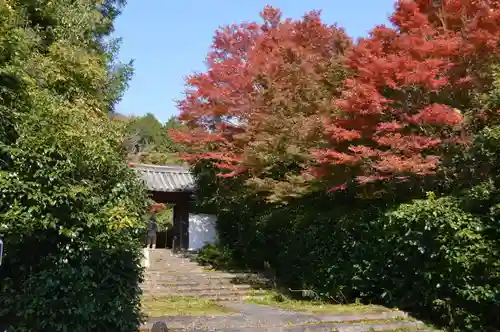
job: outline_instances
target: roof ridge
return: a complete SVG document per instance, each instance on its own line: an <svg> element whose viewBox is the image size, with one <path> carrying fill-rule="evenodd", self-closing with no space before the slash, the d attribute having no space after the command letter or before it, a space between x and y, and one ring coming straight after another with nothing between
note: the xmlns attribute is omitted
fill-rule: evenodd
<svg viewBox="0 0 500 332"><path fill-rule="evenodd" d="M187 167L179 165L163 165L141 164L129 163L129 166L137 172L139 176L145 183L148 189L152 191L174 192L179 191L192 191L195 186L195 180L193 175Z"/></svg>
<svg viewBox="0 0 500 332"><path fill-rule="evenodd" d="M163 165L147 164L133 163L129 163L128 165L135 168L142 169L153 169L158 171L165 170L175 170L182 171L190 173L190 171L188 167L181 165Z"/></svg>

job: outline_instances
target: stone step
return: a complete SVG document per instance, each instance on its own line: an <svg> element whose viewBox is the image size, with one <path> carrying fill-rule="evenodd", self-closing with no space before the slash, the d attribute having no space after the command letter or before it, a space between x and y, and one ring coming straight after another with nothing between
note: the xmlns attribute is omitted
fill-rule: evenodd
<svg viewBox="0 0 500 332"><path fill-rule="evenodd" d="M229 286L248 285L246 284L236 284L231 282L227 280L213 279L206 280L184 279L166 279L168 280L162 279L145 279L141 284L148 285L153 284L162 285L166 287L187 286Z"/></svg>
<svg viewBox="0 0 500 332"><path fill-rule="evenodd" d="M197 292L193 292L189 291L181 292L174 289L162 288L156 289L146 288L142 290L144 296L166 296L199 297L203 298L212 297L238 297L240 298L244 296L256 296L264 294L264 293L257 290L253 290L249 289L245 290L219 289L213 289L201 290Z"/></svg>
<svg viewBox="0 0 500 332"><path fill-rule="evenodd" d="M141 285L141 289L156 290L165 290L169 292L175 293L176 292L185 294L188 293L199 293L217 291L233 291L237 292L242 291L250 291L255 290L251 286L247 285L239 285L235 287L229 286L225 287L223 286L219 286L211 287L207 285L197 286L194 287L192 286L166 287L162 285L157 285L151 284L149 285Z"/></svg>
<svg viewBox="0 0 500 332"><path fill-rule="evenodd" d="M168 260L152 259L150 257L149 262L149 266L151 267L155 266L159 267L163 267L180 266L186 268L192 268L203 269L203 267L193 262L172 261Z"/></svg>
<svg viewBox="0 0 500 332"><path fill-rule="evenodd" d="M182 284L186 285L201 284L209 285L207 284L222 285L231 285L248 284L252 283L244 283L236 282L230 279L206 278L197 278L187 277L185 278L144 278L143 283L155 283L169 285L178 285Z"/></svg>
<svg viewBox="0 0 500 332"><path fill-rule="evenodd" d="M270 288L244 284L237 284L239 285L224 283L180 283L176 284L172 283L163 283L145 282L140 285L141 288L153 288L158 289L162 288L187 290L188 289L195 291L201 289L238 289L242 290L247 289L252 289L267 290Z"/></svg>
<svg viewBox="0 0 500 332"><path fill-rule="evenodd" d="M163 267L180 266L186 268L192 268L203 269L203 267L195 263L172 262L161 261L157 260L151 260L150 258L149 264L150 262L150 266L157 266L161 267L162 265Z"/></svg>
<svg viewBox="0 0 500 332"><path fill-rule="evenodd" d="M150 296L163 297L161 296L170 297L174 296L177 297L182 297L189 298L189 297L206 300L210 300L218 302L240 302L245 299L249 298L256 299L254 298L260 299L258 298L264 299L266 294L262 294L253 292L216 292L196 294L190 293L185 293L185 294L173 292L172 293L163 291L151 290L143 290L142 295L146 297Z"/></svg>
<svg viewBox="0 0 500 332"><path fill-rule="evenodd" d="M210 278L198 277L193 277L146 277L143 279L143 283L149 283L154 282L152 283L171 284L192 284L196 283L201 284L225 284L229 285L248 284L256 284L249 282L242 282L237 280L226 278ZM257 284L263 284L262 282Z"/></svg>
<svg viewBox="0 0 500 332"><path fill-rule="evenodd" d="M197 264L197 262L189 259L181 258L174 256L170 255L169 253L161 252L150 251L148 255L146 256L149 256L150 261L156 261L171 262L180 263L193 264Z"/></svg>
<svg viewBox="0 0 500 332"><path fill-rule="evenodd" d="M324 322L318 321L301 324L263 324L259 321L249 322L245 324L238 322L233 322L230 320L209 326L205 326L198 324L192 327L186 328L186 324L181 325L166 318L162 320L169 326L169 331L184 332L207 332L211 331L226 332L253 332L257 331L262 332L329 332L333 331L346 332L358 332L379 331L383 332L394 331L411 331L430 332L435 330L427 327L421 322L400 322L396 321L388 322L379 322L367 320L362 322L345 324L345 323ZM149 332L148 328L152 326L152 322L144 324L141 328L140 332ZM220 327L215 326L220 325Z"/></svg>
<svg viewBox="0 0 500 332"><path fill-rule="evenodd" d="M204 268L195 262L189 262L177 261L158 259L154 259L150 258L149 261L150 264L162 265L167 266L174 266L172 265L187 267L191 267Z"/></svg>
<svg viewBox="0 0 500 332"><path fill-rule="evenodd" d="M176 268L164 269L156 269L150 268L145 271L145 276L155 276L159 277L163 276L174 277L193 277L191 276L200 277L213 278L238 279L261 280L263 278L255 274L234 273L214 272L207 272L203 271L195 272L190 272L186 273L181 270Z"/></svg>
<svg viewBox="0 0 500 332"><path fill-rule="evenodd" d="M196 271L187 272L179 268L159 269L150 268L145 271L145 275L154 275L158 276L165 275L194 275L212 277L225 277L229 278L229 277L233 278L238 277L244 277L246 276L230 273L218 272Z"/></svg>
<svg viewBox="0 0 500 332"><path fill-rule="evenodd" d="M144 280L141 286L144 296L178 296L195 297L220 301L226 301L230 302L239 301L245 297L260 295L259 291L254 289L249 283L243 282L246 280L260 280L257 275L246 273L229 273L223 272L207 271L195 262L188 259L174 255L168 250L157 249L147 251L148 263L144 276Z"/></svg>
<svg viewBox="0 0 500 332"><path fill-rule="evenodd" d="M256 288L264 288L262 287L256 287L251 285L245 284L218 283L212 282L213 283L207 282L199 282L193 281L192 283L186 282L145 282L141 283L141 287L151 287L149 286L168 288L227 288L234 289L239 288L237 289Z"/></svg>
<svg viewBox="0 0 500 332"><path fill-rule="evenodd" d="M234 281L243 282L236 278L232 278L224 276L208 276L192 274L190 275L148 275L144 275L144 280L170 281L204 281L202 280L210 281L214 281L229 282Z"/></svg>
<svg viewBox="0 0 500 332"><path fill-rule="evenodd" d="M222 286L215 286L203 285L196 287L191 286L171 287L167 287L160 285L148 284L150 285L141 285L141 289L147 289L164 290L168 292L175 292L192 293L208 291L219 291L217 290L224 291L240 292L257 291L263 291L265 290L254 288L250 286L234 287L230 286L226 287Z"/></svg>

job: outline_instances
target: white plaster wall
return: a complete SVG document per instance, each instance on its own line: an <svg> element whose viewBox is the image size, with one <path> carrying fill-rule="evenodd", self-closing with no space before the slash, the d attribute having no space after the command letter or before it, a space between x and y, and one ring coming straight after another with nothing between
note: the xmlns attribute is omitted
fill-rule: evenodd
<svg viewBox="0 0 500 332"><path fill-rule="evenodd" d="M142 265L144 268L149 268L150 264L149 254L149 250L148 248L144 248L143 250L143 254Z"/></svg>
<svg viewBox="0 0 500 332"><path fill-rule="evenodd" d="M189 214L189 250L198 250L202 248L205 244L210 243L215 243L217 240L217 234L215 226L216 222L216 216L207 214Z"/></svg>

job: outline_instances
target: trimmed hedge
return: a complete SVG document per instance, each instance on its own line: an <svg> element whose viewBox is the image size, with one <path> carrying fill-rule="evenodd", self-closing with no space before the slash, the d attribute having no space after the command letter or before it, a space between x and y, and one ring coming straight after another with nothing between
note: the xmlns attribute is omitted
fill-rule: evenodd
<svg viewBox="0 0 500 332"><path fill-rule="evenodd" d="M472 148L463 156L456 156L454 163L465 175L473 173L473 177L457 177L453 183L440 186L453 189L446 194L428 193L426 198L399 201L363 200L347 196L313 195L295 200L281 206L268 204L247 193L238 185L227 180L218 180L217 197L210 193L213 188L205 187L200 192L200 203L206 203L205 207L218 211L217 227L224 254L230 249L232 262L239 262L240 266L262 269L267 261L275 271L280 281L297 290L310 290L322 297L345 302L365 301L379 303L406 310L422 318L454 331L485 331L500 328L500 241L500 189L499 164L495 162L500 157L500 126L484 130L478 135ZM201 184L209 178L210 169L206 167L199 178ZM211 247L211 257L216 257L219 265L222 254L215 254Z"/></svg>
<svg viewBox="0 0 500 332"><path fill-rule="evenodd" d="M225 215L219 216L219 229L223 229L224 224L238 225L240 231L221 234L225 248L230 247L233 253L231 258L248 267L261 268L267 260L275 270L279 279L294 289L311 290L320 296L343 302L354 302L360 299L366 302L374 302L407 310L418 316L454 330L484 331L486 327L499 327L500 322L496 313L500 309L498 264L500 260L497 254L498 244L486 235L483 220L478 216L464 211L460 205L460 201L450 197L436 198L431 195L426 199L418 200L386 210L368 204L355 207L307 210L303 207L274 209L253 219L236 219ZM219 258L225 256L215 254L212 247L210 257L217 257L217 265L222 265Z"/></svg>

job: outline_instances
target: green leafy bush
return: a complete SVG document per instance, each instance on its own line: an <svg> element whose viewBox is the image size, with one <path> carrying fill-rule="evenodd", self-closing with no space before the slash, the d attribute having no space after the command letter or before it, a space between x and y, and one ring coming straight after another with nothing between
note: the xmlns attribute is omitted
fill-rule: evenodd
<svg viewBox="0 0 500 332"><path fill-rule="evenodd" d="M198 252L196 256L196 260L200 265L213 267L214 268L226 268L230 267L232 262L231 258L232 256L228 249L220 246L216 244L205 244Z"/></svg>
<svg viewBox="0 0 500 332"><path fill-rule="evenodd" d="M112 0L98 7L93 2L60 0L30 3L6 0L0 3L0 123L0 230L5 244L5 256L0 272L0 330L12 332L48 331L52 332L121 331L137 331L141 321L139 284L142 277L140 259L143 221L139 218L145 211L145 190L126 163L121 147L122 135L107 116L119 96L121 72L111 72L113 52L106 51L116 46L102 42L112 28L112 16L120 10Z"/></svg>
<svg viewBox="0 0 500 332"><path fill-rule="evenodd" d="M493 204L491 187L462 191L459 197L447 196L437 199L433 193L422 199L410 200L403 204L378 200L362 200L347 196L312 195L281 205L259 203L244 196L233 196L234 204L230 201L227 193L223 196L217 223L221 245L227 248L232 257L226 259L245 267L262 268L264 262L269 262L280 281L292 289L309 290L338 302L354 302L358 300L379 303L404 309L454 330L482 331L489 327L499 327L499 321L495 313L499 310L498 245L493 236L492 216L484 203ZM480 198L483 214L466 210L472 200L479 204ZM210 252L210 257L219 257L219 253Z"/></svg>
<svg viewBox="0 0 500 332"><path fill-rule="evenodd" d="M478 331L482 328L496 324L490 315L492 308L500 309L500 303L495 299L500 290L491 269L495 258L491 251L495 244L487 239L484 233L485 228L481 218L463 210L458 199L451 197L437 199L431 194L428 199L415 201L409 204L403 204L388 213L378 221L383 225L380 239L384 243L375 247L377 255L384 258L373 268L373 264L368 264L366 274L372 280L376 280L377 288L384 291L380 296L396 306L415 310L423 308L429 310L429 316L456 330L466 329Z"/></svg>
<svg viewBox="0 0 500 332"><path fill-rule="evenodd" d="M173 207L171 206L166 206L166 207L157 213L157 221L159 228L160 231L164 231L169 229L174 226L173 225Z"/></svg>
<svg viewBox="0 0 500 332"><path fill-rule="evenodd" d="M141 227L139 215L145 197L143 189L111 144L101 144L98 150L90 148L98 137L80 137L71 143L71 137L52 137L57 145L51 148L44 144L43 139L48 133L42 130L38 139L21 135L14 149L9 149L12 160L9 168L4 168L0 173L1 200L3 204L0 216L0 231L4 237L6 252L4 264L0 270L1 287L0 308L0 326L10 331L105 331L133 331L141 320L139 309L139 284L142 274L140 263L140 239L136 230ZM99 128L104 128L105 122Z"/></svg>
<svg viewBox="0 0 500 332"><path fill-rule="evenodd" d="M34 128L36 122L25 121L16 144L6 148L12 161L0 171L0 198L2 205L0 212L0 232L4 237L6 253L0 272L0 326L10 331L133 331L140 323L139 300L142 271L140 264L141 237L137 230L143 227L140 217L145 199L144 190L118 152L119 146L106 119L86 122L88 130L71 131L71 124L80 125L84 119L72 112L70 117L57 117L44 111L44 122L57 121L59 130L57 134L49 134L53 127ZM105 134L106 141L100 139Z"/></svg>

